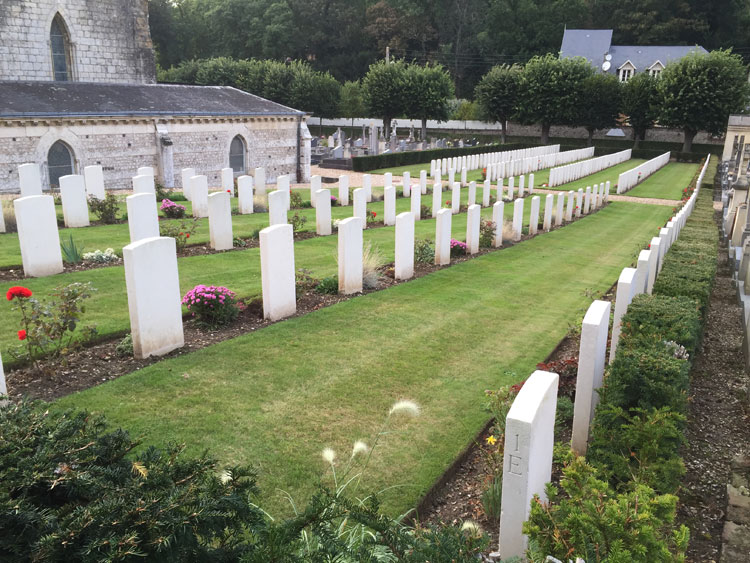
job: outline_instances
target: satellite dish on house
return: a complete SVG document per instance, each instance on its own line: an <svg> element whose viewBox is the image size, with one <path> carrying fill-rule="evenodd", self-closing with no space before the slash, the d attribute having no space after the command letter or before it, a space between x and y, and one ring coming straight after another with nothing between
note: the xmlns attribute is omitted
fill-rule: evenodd
<svg viewBox="0 0 750 563"><path fill-rule="evenodd" d="M605 60L607 61L611 61L612 57L612 55L610 54L606 54L605 56Z"/></svg>
<svg viewBox="0 0 750 563"><path fill-rule="evenodd" d="M609 61L605 61L602 65L602 70L606 72L607 71L611 68L611 64Z"/></svg>

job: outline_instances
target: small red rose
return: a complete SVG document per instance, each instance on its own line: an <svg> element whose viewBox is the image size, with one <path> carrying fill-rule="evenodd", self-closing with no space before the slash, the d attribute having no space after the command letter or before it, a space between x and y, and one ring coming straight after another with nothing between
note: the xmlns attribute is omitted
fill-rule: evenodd
<svg viewBox="0 0 750 563"><path fill-rule="evenodd" d="M188 233L184 236L186 236L186 238L190 238L190 234Z"/></svg>
<svg viewBox="0 0 750 563"><path fill-rule="evenodd" d="M27 331L25 330L19 330L18 333L18 339L22 341L26 339L27 337Z"/></svg>

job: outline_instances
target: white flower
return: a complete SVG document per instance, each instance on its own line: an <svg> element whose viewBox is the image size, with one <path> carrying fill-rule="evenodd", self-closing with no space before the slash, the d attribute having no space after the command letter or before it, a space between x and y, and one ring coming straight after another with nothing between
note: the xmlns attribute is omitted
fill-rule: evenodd
<svg viewBox="0 0 750 563"><path fill-rule="evenodd" d="M225 484L229 482L232 478L232 477L231 473L227 470L223 470L219 477L222 483Z"/></svg>
<svg viewBox="0 0 750 563"><path fill-rule="evenodd" d="M357 454L362 453L367 453L369 450L369 448L365 442L361 441L356 441L353 446L352 455L354 458Z"/></svg>
<svg viewBox="0 0 750 563"><path fill-rule="evenodd" d="M333 449L331 448L324 448L322 452L322 456L325 461L330 464L333 464L335 457L335 453Z"/></svg>
<svg viewBox="0 0 750 563"><path fill-rule="evenodd" d="M467 521L462 524L461 531L473 537L481 537L483 532L478 524L472 521Z"/></svg>
<svg viewBox="0 0 750 563"><path fill-rule="evenodd" d="M413 416L417 416L420 414L420 410L419 406L415 403L411 401L404 400L394 403L389 412L389 416L390 415L401 413L407 414Z"/></svg>

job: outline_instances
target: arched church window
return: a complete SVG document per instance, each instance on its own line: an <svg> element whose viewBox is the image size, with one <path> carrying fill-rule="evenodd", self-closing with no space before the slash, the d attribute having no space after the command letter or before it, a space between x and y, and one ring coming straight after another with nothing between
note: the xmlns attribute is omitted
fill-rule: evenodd
<svg viewBox="0 0 750 563"><path fill-rule="evenodd" d="M52 145L49 151L47 160L50 186L51 189L59 189L59 179L63 176L74 174L74 162L72 150L65 143L58 141Z"/></svg>
<svg viewBox="0 0 750 563"><path fill-rule="evenodd" d="M238 135L232 141L230 147L230 153L229 164L235 173L245 173L246 168L245 161L246 148L245 143L242 137Z"/></svg>
<svg viewBox="0 0 750 563"><path fill-rule="evenodd" d="M71 65L70 41L66 26L60 14L57 14L53 20L50 32L50 40L54 81L68 81L72 80Z"/></svg>

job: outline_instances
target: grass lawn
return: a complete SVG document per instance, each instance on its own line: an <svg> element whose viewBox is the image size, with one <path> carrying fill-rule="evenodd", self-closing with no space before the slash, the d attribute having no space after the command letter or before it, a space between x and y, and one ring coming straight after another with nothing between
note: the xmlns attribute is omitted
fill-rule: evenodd
<svg viewBox="0 0 750 563"><path fill-rule="evenodd" d="M681 200L683 194L683 190L687 187L699 168L699 164L673 162L662 168L650 176L639 185L633 188L622 195L634 197L653 198L669 200Z"/></svg>
<svg viewBox="0 0 750 563"><path fill-rule="evenodd" d="M122 265L79 272L67 273L41 278L23 280L20 284L30 288L37 296L46 296L52 289L74 282L90 281L98 291L88 300L84 323L96 325L100 335L113 335L130 331L124 272ZM198 284L214 284L227 286L243 298L261 296L260 256L258 247L245 250L182 258L178 262L181 290L183 294ZM295 245L295 264L297 269L306 269L317 279L335 274L337 270L336 261L337 235L299 241ZM0 324L0 351L7 362L11 359L7 349L16 345L19 317L11 309L10 304L4 300L0 304L0 313L4 322ZM394 260L395 227L365 229L365 242L369 241L382 252L384 263ZM465 241L466 213L452 216L452 230L454 238ZM416 222L416 238L435 238L435 220ZM397 202L397 211L402 212L409 210L409 200L401 198ZM524 225L528 224L531 201L527 198L524 207ZM379 202L367 205L381 216L383 203ZM505 218L512 221L513 205L505 204ZM492 208L486 208L481 211L484 218L491 218ZM351 216L351 208L339 208L342 215ZM5 289L20 282L4 284ZM252 219L255 215L239 217ZM447 191L443 197L451 197Z"/></svg>
<svg viewBox="0 0 750 563"><path fill-rule="evenodd" d="M405 398L417 401L424 411L418 419L398 420L373 456L360 493L400 484L383 495L384 508L394 515L412 508L488 418L482 408L485 390L525 379L565 334L569 322L579 322L591 300L584 293L606 291L672 211L666 207L618 202L585 220L537 238L387 290L364 296L177 358L167 360L102 385L60 400L57 407L83 407L105 414L114 423L146 437L146 443L185 442L192 453L207 449L227 464L250 463L259 467L263 504L277 514L291 512L280 491L287 491L302 504L325 469L319 451L330 445L345 464L355 439L370 440L392 402ZM216 280L231 286L227 273L247 279L249 270L214 272ZM327 254L333 247L330 238L313 241ZM237 253L250 266L250 256ZM204 259L202 270L213 271Z"/></svg>

